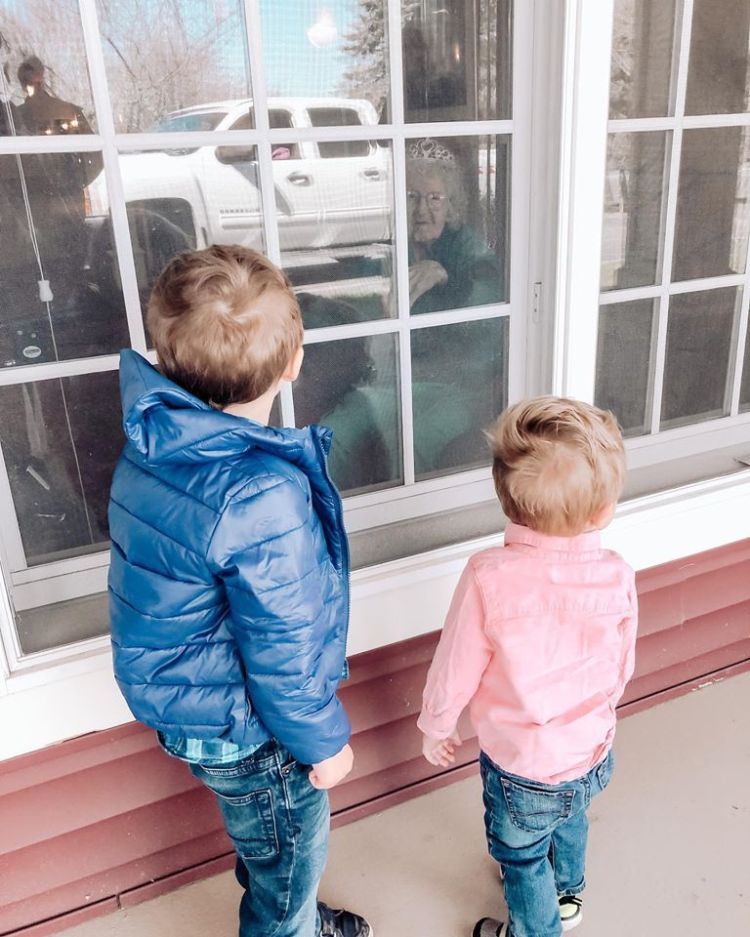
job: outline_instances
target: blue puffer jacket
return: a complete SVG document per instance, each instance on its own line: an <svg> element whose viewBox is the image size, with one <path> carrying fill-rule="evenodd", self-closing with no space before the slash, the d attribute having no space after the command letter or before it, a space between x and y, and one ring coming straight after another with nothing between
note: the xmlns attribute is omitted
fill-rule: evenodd
<svg viewBox="0 0 750 937"><path fill-rule="evenodd" d="M329 479L326 464L331 432L318 428L278 430L212 409L169 380L133 351L122 352L121 387L127 444L114 474L109 514L112 545L109 590L115 676L135 718L166 734L230 741L247 748L276 737L301 763L316 763L338 752L350 736L350 725L335 692L344 668L349 609L348 556L339 495Z"/></svg>

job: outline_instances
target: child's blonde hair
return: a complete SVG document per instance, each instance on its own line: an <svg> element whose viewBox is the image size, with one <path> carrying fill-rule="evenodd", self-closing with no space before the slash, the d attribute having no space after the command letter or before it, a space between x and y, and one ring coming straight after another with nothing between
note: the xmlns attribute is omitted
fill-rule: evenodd
<svg viewBox="0 0 750 937"><path fill-rule="evenodd" d="M178 255L168 264L156 282L148 306L147 323L163 373L199 398L218 407L255 400L264 394L281 376L303 341L302 318L297 300L284 274L262 254L244 247L215 245L206 249ZM264 302L262 312L258 307L258 299L266 294L275 301L270 305Z"/></svg>
<svg viewBox="0 0 750 937"><path fill-rule="evenodd" d="M545 396L516 403L503 412L490 436L493 458L493 479L505 514L512 521L542 533L561 536L574 536L584 531L596 514L620 497L625 478L625 456L622 436L615 418L611 413L573 399Z"/></svg>

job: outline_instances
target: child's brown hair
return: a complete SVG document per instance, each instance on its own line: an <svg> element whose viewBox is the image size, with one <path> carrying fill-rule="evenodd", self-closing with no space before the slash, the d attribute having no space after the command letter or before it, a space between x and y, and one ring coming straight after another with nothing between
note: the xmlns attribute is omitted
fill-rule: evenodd
<svg viewBox="0 0 750 937"><path fill-rule="evenodd" d="M215 245L206 249L178 255L169 263L156 282L148 305L147 324L164 374L201 399L218 407L255 400L261 396L281 377L303 340L302 318L297 300L284 274L262 254L244 247Z"/></svg>
<svg viewBox="0 0 750 937"><path fill-rule="evenodd" d="M493 476L497 492L505 513L510 520L542 533L561 536L573 536L583 532L598 512L619 499L625 479L625 454L621 432L613 415L591 405L567 398L546 396L520 402L510 407L500 416L490 437L493 455Z"/></svg>

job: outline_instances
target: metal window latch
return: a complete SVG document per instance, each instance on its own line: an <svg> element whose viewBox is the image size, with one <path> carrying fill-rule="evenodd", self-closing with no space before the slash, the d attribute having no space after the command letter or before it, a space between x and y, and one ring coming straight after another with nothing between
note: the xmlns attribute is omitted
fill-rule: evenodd
<svg viewBox="0 0 750 937"><path fill-rule="evenodd" d="M532 322L538 325L541 321L542 315L541 311L542 307L542 282L535 282L533 285L532 312Z"/></svg>
<svg viewBox="0 0 750 937"><path fill-rule="evenodd" d="M750 453L745 455L735 456L735 461L743 465L750 467Z"/></svg>

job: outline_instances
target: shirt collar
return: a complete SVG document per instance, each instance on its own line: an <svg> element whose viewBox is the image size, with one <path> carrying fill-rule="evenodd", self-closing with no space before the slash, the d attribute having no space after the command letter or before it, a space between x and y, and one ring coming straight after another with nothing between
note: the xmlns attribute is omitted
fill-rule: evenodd
<svg viewBox="0 0 750 937"><path fill-rule="evenodd" d="M562 553L580 558L583 554L596 553L601 550L601 535L599 530L587 532L571 537L548 535L534 531L529 528L510 522L505 530L505 545L521 545L533 548L543 553Z"/></svg>

